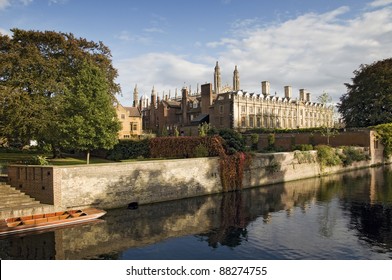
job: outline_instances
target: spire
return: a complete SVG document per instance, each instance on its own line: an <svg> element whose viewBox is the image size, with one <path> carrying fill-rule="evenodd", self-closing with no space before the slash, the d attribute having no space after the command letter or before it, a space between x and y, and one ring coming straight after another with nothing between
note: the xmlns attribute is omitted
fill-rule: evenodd
<svg viewBox="0 0 392 280"><path fill-rule="evenodd" d="M133 93L133 107L138 107L139 105L139 101L138 92L137 85L136 83Z"/></svg>
<svg viewBox="0 0 392 280"><path fill-rule="evenodd" d="M155 108L156 102L156 98L155 87L153 86L151 94L151 105L154 109Z"/></svg>
<svg viewBox="0 0 392 280"><path fill-rule="evenodd" d="M240 90L240 82L239 73L237 67L237 66L236 64L233 74L233 91L237 91Z"/></svg>
<svg viewBox="0 0 392 280"><path fill-rule="evenodd" d="M220 68L217 60L214 73L214 92L215 94L219 94L220 89L221 85L221 79Z"/></svg>

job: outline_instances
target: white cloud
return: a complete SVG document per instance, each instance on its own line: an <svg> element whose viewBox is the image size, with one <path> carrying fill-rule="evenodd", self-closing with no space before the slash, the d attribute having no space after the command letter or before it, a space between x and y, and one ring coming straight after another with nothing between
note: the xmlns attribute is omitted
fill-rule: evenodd
<svg viewBox="0 0 392 280"><path fill-rule="evenodd" d="M137 57L116 62L114 62L114 66L119 70L119 77L123 79L118 81L121 84L123 95L127 95L133 88L135 84L138 84L139 94L145 94L150 97L152 86L155 86L156 91L162 96L164 90L167 95L170 89L173 97L175 89L178 88L179 95L182 87L192 85L192 91L196 90L196 84L206 82L206 77L210 76L211 68L202 64L193 63L186 59L188 58L168 53L151 53Z"/></svg>
<svg viewBox="0 0 392 280"><path fill-rule="evenodd" d="M190 56L179 55L167 53L151 53L115 63L123 80L119 81L122 86L124 92L130 92L136 82L143 92L149 96L153 85L159 92L171 90L190 84L194 90L197 83L213 82L213 69L217 59L220 65L222 74L222 84L231 84L234 65L238 65L241 79L241 87L247 91L260 93L260 82L268 79L271 83L271 92L277 91L279 96L283 96L283 87L290 84L293 88L293 96L297 97L299 88L304 88L311 92L313 101L324 91L330 93L336 102L346 90L344 83L349 83L359 65L371 63L391 56L392 40L392 7L383 6L352 17L348 7L341 7L326 13L309 13L281 22L262 26L253 23L258 20L252 19L244 19L243 24L237 20L232 26L231 34L217 41L206 44L207 49L219 52L216 56L193 53L191 62ZM204 48L198 48L202 53Z"/></svg>
<svg viewBox="0 0 392 280"><path fill-rule="evenodd" d="M376 0L372 2L368 5L371 7L381 7L386 6L390 4L392 4L392 0Z"/></svg>
<svg viewBox="0 0 392 280"><path fill-rule="evenodd" d="M49 0L48 2L49 6L54 5L58 5L58 4L62 5L67 3L69 1L67 0Z"/></svg>
<svg viewBox="0 0 392 280"><path fill-rule="evenodd" d="M387 7L370 12L366 12L356 18L344 19L340 17L349 11L348 7L342 7L324 14L308 13L291 20L270 26L242 29L242 36L222 39L217 42L211 42L206 45L210 47L224 46L224 50L220 54L219 60L222 70L229 81L234 63L238 65L241 75L241 86L246 90L260 92L259 85L261 80L269 80L273 91L277 91L281 96L284 85L292 85L295 89L306 88L317 96L324 90L330 93L336 101L346 90L342 83L349 82L353 72L359 65L388 57L392 46L392 9Z"/></svg>
<svg viewBox="0 0 392 280"><path fill-rule="evenodd" d="M0 0L0 10L4 10L8 8L9 7L16 5L20 5L27 6L34 1L32 0Z"/></svg>

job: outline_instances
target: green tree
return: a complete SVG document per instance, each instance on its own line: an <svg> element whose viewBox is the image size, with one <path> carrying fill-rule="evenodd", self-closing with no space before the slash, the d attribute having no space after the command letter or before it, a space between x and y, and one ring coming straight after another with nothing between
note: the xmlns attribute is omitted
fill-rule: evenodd
<svg viewBox="0 0 392 280"><path fill-rule="evenodd" d="M245 142L241 134L238 132L231 129L223 129L219 130L219 136L221 136L224 140L224 144L226 149L229 154L233 154L237 152L240 152L245 151Z"/></svg>
<svg viewBox="0 0 392 280"><path fill-rule="evenodd" d="M120 124L117 119L115 109L108 93L108 85L103 74L97 66L90 62L82 62L74 77L68 79L69 84L63 98L64 103L62 115L64 118L60 128L62 139L60 143L64 147L76 149L87 153L87 164L89 163L90 151L98 148L111 149L118 141L117 133L120 128Z"/></svg>
<svg viewBox="0 0 392 280"><path fill-rule="evenodd" d="M361 65L358 70L354 71L355 76L352 80L352 84L346 83L347 91L340 99L340 104L338 105L338 109L348 127L365 127L392 122L392 57L369 65Z"/></svg>
<svg viewBox="0 0 392 280"><path fill-rule="evenodd" d="M66 120L63 114L67 102L64 98L65 92L73 91L74 84L68 82L81 72L79 68L82 62L92 63L102 74L107 86L107 93L112 103L115 101L115 94L121 89L114 81L117 76L117 72L112 66L110 50L100 42L96 43L82 38L76 38L71 34L48 31L43 32L37 31L26 31L18 29L12 29L13 36L0 35L0 136L24 142L33 139L52 146L54 157L58 156L58 152L61 147L60 142L60 134L63 142L68 137L72 137L61 132L60 127Z"/></svg>

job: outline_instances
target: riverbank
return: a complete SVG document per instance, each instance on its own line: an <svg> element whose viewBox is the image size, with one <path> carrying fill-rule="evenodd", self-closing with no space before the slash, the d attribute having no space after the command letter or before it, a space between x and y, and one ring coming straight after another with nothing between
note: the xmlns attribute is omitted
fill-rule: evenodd
<svg viewBox="0 0 392 280"><path fill-rule="evenodd" d="M219 158L193 158L191 159L182 159L104 164L69 166L29 166L13 165L8 168L8 183L14 187L44 203L63 208L69 208L93 206L106 209L122 207L126 206L130 203L147 204L223 192L220 175ZM317 160L317 151L262 154L253 155L249 165L244 171L243 188L248 188L296 180L349 171L355 169L364 168L385 163L381 150L369 149L369 160L354 163L348 166L321 166Z"/></svg>

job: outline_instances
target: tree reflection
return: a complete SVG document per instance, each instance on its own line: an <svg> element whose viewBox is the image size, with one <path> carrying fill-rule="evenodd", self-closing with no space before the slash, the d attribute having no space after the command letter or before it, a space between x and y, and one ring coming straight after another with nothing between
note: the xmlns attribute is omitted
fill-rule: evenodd
<svg viewBox="0 0 392 280"><path fill-rule="evenodd" d="M390 250L392 249L392 211L391 207L379 204L374 204L352 203L350 209L351 215L351 219L350 223L352 228L357 230L361 235L362 239L374 245Z"/></svg>
<svg viewBox="0 0 392 280"><path fill-rule="evenodd" d="M247 240L248 233L246 227L249 221L249 217L244 202L242 191L236 191L234 192L224 193L221 200L220 211L221 214L219 227L213 229L207 233L199 235L203 241L207 241L209 246L216 248L220 245L224 246L233 247L239 246L243 240Z"/></svg>

